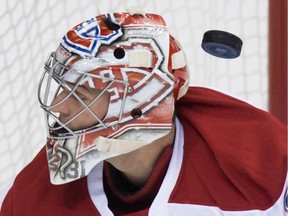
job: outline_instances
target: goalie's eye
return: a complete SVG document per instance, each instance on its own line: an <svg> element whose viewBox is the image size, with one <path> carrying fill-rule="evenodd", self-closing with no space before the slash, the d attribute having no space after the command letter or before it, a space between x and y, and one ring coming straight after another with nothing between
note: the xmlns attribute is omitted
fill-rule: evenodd
<svg viewBox="0 0 288 216"><path fill-rule="evenodd" d="M114 57L118 59L123 59L125 56L125 50L123 48L119 47L115 49L113 55L114 53Z"/></svg>

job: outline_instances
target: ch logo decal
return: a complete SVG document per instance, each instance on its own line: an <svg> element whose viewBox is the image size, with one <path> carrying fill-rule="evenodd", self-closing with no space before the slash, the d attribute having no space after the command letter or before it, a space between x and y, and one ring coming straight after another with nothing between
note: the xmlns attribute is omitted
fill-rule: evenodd
<svg viewBox="0 0 288 216"><path fill-rule="evenodd" d="M95 56L101 44L110 44L118 38L123 35L121 28L115 30L111 30L106 26L105 22L101 20L97 20L95 17L91 19L83 22L76 26L68 32L63 38L61 44L67 49L71 52L77 53L82 56L90 55ZM113 20L113 15L109 13L109 18Z"/></svg>

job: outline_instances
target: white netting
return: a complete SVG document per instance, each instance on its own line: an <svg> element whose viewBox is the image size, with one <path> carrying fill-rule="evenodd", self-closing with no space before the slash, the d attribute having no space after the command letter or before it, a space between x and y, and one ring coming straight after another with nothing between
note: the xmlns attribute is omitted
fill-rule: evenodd
<svg viewBox="0 0 288 216"><path fill-rule="evenodd" d="M0 23L1 27L0 40L0 134L0 190L30 161L45 143L44 118L38 104L36 95L38 81L43 68L43 64L49 52L54 50L63 34L70 28L82 21L103 12L122 11L129 6L140 5L145 11L159 13L165 18L173 35L178 39L185 49L191 72L191 85L200 85L220 90L245 100L262 109L267 109L267 10L268 4L267 0L203 0L199 1L189 0L141 0L122 1L108 0L95 0L91 1L67 0L1 0L0 7ZM204 32L212 29L224 30L234 33L243 39L244 43L241 56L237 59L231 60L219 59L204 52L200 46Z"/></svg>

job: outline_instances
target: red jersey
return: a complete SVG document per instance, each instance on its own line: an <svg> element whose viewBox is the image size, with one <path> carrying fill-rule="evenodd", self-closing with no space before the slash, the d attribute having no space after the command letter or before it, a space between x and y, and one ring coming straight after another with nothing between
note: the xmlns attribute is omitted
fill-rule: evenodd
<svg viewBox="0 0 288 216"><path fill-rule="evenodd" d="M176 103L176 134L173 149L166 149L160 158L152 174L144 188L137 190L131 195L121 195L111 180L108 168L101 163L96 166L87 177L64 185L52 185L50 181L45 150L41 150L35 158L16 178L2 205L0 216L39 215L43 216L58 215L83 215L87 216L104 215L133 215L178 215L201 216L218 215L237 216L243 215L247 216L264 215L278 216L286 214L284 209L287 167L287 128L269 114L239 100L215 91L203 88L191 87L186 95ZM129 203L131 208L125 211L121 207L129 208ZM117 202L124 202L117 206Z"/></svg>

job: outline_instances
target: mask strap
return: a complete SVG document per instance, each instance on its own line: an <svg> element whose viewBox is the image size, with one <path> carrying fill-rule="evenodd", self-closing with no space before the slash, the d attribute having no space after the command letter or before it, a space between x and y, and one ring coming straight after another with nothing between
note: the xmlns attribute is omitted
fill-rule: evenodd
<svg viewBox="0 0 288 216"><path fill-rule="evenodd" d="M125 154L140 148L147 145L151 143L153 141L147 141L123 140L106 138L101 136L97 138L96 143L96 149L101 152L110 152L122 154Z"/></svg>

